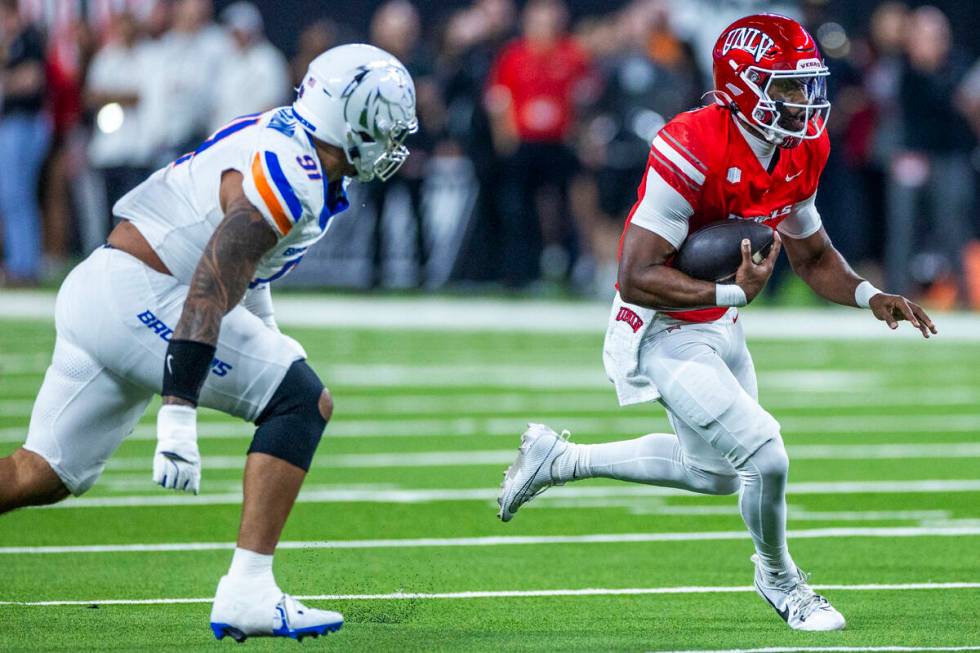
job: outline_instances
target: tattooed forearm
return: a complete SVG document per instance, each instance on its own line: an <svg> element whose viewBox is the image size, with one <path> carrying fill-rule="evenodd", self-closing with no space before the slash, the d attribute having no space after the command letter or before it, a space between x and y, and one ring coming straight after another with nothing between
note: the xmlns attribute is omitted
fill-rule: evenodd
<svg viewBox="0 0 980 653"><path fill-rule="evenodd" d="M259 260L276 243L276 234L246 198L242 196L232 201L227 208L226 214L207 244L193 276L180 319L172 337L178 339L186 339L216 345L222 318L240 302L254 273Z"/></svg>

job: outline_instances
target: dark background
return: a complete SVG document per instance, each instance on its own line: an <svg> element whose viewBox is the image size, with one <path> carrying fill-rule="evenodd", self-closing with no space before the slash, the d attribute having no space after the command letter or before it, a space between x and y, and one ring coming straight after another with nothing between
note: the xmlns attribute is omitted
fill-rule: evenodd
<svg viewBox="0 0 980 653"><path fill-rule="evenodd" d="M251 0L262 10L269 39L288 55L294 54L297 34L311 21L321 18L328 18L339 24L353 28L353 37L366 35L371 16L384 0L356 0L352 2L316 0ZM980 0L935 0L930 2L911 0L905 3L914 8L923 5L932 5L941 9L951 19L954 35L954 41L974 54L980 53ZM826 2L799 3L801 7L810 4L822 8L827 16L839 22L848 30L866 31L869 16L880 0L830 0ZM424 30L431 32L441 24L441 19L456 9L469 5L469 0L412 0L423 17ZM574 19L593 14L609 13L626 4L624 0L566 0ZM748 4L734 0L719 0L718 5L745 6L748 13L754 13L759 7L754 3ZM214 0L217 13L235 0ZM518 0L518 8L525 3Z"/></svg>

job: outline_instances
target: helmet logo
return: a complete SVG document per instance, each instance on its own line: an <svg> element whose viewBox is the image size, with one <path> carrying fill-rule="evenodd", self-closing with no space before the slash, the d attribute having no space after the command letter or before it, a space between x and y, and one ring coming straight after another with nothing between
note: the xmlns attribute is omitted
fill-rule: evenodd
<svg viewBox="0 0 980 653"><path fill-rule="evenodd" d="M722 49L722 56L726 55L730 50L736 49L748 52L754 57L756 63L760 62L766 55L775 43L774 39L756 28L740 27L730 31L726 36Z"/></svg>

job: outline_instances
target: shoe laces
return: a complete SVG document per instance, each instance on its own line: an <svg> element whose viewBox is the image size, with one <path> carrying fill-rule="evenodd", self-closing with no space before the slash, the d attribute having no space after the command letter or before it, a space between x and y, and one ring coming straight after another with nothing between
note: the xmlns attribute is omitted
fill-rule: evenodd
<svg viewBox="0 0 980 653"><path fill-rule="evenodd" d="M550 428L545 425L533 425L543 427L555 435L560 441L568 442L571 435L570 430L564 429L559 433ZM526 453L530 449L531 443L528 439L522 439L519 449L522 453Z"/></svg>
<svg viewBox="0 0 980 653"><path fill-rule="evenodd" d="M554 475L553 468L555 463L562 454L560 454L550 463L548 470L552 485L564 485L564 482L559 482L554 480ZM552 429L549 429L555 434L560 441L568 443L571 434L568 429L563 429L559 434ZM548 489L548 485L544 485L528 495L524 502L527 503ZM522 443L521 451L526 454L525 444ZM531 445L526 445L528 449Z"/></svg>
<svg viewBox="0 0 980 653"><path fill-rule="evenodd" d="M823 597L815 592L808 584L809 574L797 568L798 577L797 581L788 594L788 601L796 605L798 613L803 621L816 611L825 607L829 607L829 602Z"/></svg>

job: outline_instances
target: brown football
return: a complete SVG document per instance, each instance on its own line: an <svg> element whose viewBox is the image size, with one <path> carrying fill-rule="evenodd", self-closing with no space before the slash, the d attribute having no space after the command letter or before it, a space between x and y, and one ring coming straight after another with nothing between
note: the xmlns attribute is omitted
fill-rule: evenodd
<svg viewBox="0 0 980 653"><path fill-rule="evenodd" d="M773 229L763 224L745 220L731 219L712 223L690 235L682 245L673 262L673 266L691 277L701 280L719 282L731 282L741 262L740 242L747 237L751 243L754 261L759 264L768 254L773 243Z"/></svg>

